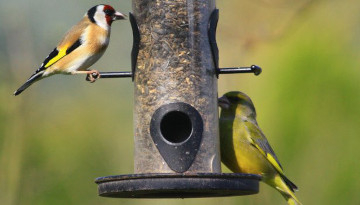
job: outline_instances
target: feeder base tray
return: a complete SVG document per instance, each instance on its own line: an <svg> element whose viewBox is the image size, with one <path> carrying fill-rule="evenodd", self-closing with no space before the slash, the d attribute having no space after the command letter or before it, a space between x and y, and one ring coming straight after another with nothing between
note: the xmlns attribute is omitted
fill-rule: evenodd
<svg viewBox="0 0 360 205"><path fill-rule="evenodd" d="M192 198L215 197L235 196L255 194L259 192L259 182L261 179L260 175L227 173L201 173L197 174L140 174L126 175L110 176L97 178L95 182L98 184L98 191L99 195L104 197L125 198Z"/></svg>

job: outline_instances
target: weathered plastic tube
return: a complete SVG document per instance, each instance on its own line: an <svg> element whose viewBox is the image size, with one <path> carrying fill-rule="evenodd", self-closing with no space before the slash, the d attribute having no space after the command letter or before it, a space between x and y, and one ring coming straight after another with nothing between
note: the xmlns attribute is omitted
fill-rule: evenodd
<svg viewBox="0 0 360 205"><path fill-rule="evenodd" d="M133 11L140 33L140 43L134 75L134 96L135 100L134 111L134 133L135 147L134 168L136 173L221 173L219 147L217 93L217 83L216 72L208 36L208 25L210 16L215 8L215 0L133 0Z"/></svg>

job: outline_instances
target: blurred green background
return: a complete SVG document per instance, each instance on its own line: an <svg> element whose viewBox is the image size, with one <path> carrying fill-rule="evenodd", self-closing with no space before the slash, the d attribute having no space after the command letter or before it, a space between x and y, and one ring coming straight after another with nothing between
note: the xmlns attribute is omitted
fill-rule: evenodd
<svg viewBox="0 0 360 205"><path fill-rule="evenodd" d="M252 97L258 112L258 121L282 163L288 177L296 183L300 190L296 195L305 204L359 204L360 176L360 69L360 2L356 0L319 0L315 1L293 0L217 0L217 6L220 10L220 19L217 38L220 51L220 63L221 67L257 64L263 68L263 73L257 77L250 74L221 76L219 80L219 95L231 90L240 90ZM130 79L100 80L92 85L84 80L85 76L53 76L35 84L18 97L12 96L13 91L28 78L71 26L78 22L89 8L99 3L109 3L122 12L131 11L131 0L114 1L64 0L60 1L38 0L0 0L0 197L0 203L5 205L22 204L175 204L286 204L278 192L263 184L258 195L238 197L206 199L164 200L129 200L97 197L97 187L94 181L95 177L133 173L133 129L132 125L133 85ZM93 68L103 71L129 70L132 34L129 22L113 23L111 44L103 57Z"/></svg>

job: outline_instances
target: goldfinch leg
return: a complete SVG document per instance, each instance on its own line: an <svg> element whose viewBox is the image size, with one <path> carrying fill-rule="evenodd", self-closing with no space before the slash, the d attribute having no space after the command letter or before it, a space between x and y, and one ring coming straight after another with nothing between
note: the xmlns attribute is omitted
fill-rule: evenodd
<svg viewBox="0 0 360 205"><path fill-rule="evenodd" d="M88 71L76 71L71 74L87 74L86 80L91 82L92 83L96 81L100 76L100 75L99 71L95 70L92 70Z"/></svg>
<svg viewBox="0 0 360 205"><path fill-rule="evenodd" d="M93 83L98 79L100 78L100 74L99 71L95 70L90 70L92 71L87 71L89 72L86 77L86 80L91 82L92 83Z"/></svg>

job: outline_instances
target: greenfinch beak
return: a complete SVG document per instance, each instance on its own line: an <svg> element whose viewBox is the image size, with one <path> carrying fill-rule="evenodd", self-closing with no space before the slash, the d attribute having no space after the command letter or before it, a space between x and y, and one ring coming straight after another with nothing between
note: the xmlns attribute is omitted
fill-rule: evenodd
<svg viewBox="0 0 360 205"><path fill-rule="evenodd" d="M230 106L230 102L226 96L223 96L219 98L218 101L218 105L223 109L229 109Z"/></svg>

